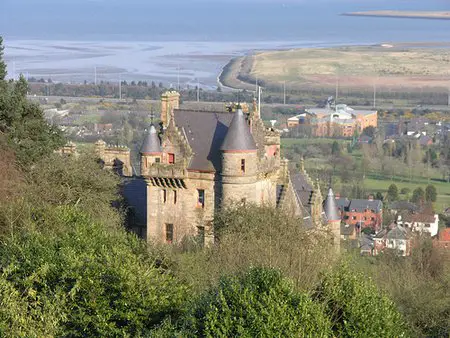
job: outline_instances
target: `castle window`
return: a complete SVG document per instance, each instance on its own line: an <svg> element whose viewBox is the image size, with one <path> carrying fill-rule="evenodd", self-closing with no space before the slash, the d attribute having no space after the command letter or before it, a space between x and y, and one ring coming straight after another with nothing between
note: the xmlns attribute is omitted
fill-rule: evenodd
<svg viewBox="0 0 450 338"><path fill-rule="evenodd" d="M197 207L199 207L204 208L205 202L205 191L202 189L198 189L198 196Z"/></svg>
<svg viewBox="0 0 450 338"><path fill-rule="evenodd" d="M245 165L245 159L241 159L241 172L244 173L245 173L245 168L246 170Z"/></svg>
<svg viewBox="0 0 450 338"><path fill-rule="evenodd" d="M174 235L174 231L173 224L166 224L165 227L165 235L166 243L172 243L173 241Z"/></svg>
<svg viewBox="0 0 450 338"><path fill-rule="evenodd" d="M167 201L167 191L165 188L163 191L163 203L166 203Z"/></svg>
<svg viewBox="0 0 450 338"><path fill-rule="evenodd" d="M168 163L170 164L174 164L175 162L175 154L171 153L169 153L168 156Z"/></svg>
<svg viewBox="0 0 450 338"><path fill-rule="evenodd" d="M158 157L156 158L155 159L155 163L160 163L161 161L162 160Z"/></svg>
<svg viewBox="0 0 450 338"><path fill-rule="evenodd" d="M177 191L175 190L173 191L174 197L174 204L178 203L177 202Z"/></svg>

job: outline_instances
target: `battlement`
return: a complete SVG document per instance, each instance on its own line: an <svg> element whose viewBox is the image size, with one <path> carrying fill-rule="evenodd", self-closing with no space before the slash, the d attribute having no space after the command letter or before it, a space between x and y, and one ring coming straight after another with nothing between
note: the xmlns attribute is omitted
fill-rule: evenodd
<svg viewBox="0 0 450 338"><path fill-rule="evenodd" d="M102 140L98 140L95 144L95 151L97 155L102 161L106 169L109 169L123 176L132 176L131 156L129 148L125 146L121 145L108 145Z"/></svg>

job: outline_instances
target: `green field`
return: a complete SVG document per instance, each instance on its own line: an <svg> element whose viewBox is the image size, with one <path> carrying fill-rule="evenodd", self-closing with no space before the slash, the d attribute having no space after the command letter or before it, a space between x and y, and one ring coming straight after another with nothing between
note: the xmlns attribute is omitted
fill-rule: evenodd
<svg viewBox="0 0 450 338"><path fill-rule="evenodd" d="M388 174L384 174L368 171L364 179L358 182L365 191L373 193L377 192L386 193L389 186L394 182L397 186L399 191L403 188L409 188L411 192L418 187L425 189L428 184L432 184L436 187L438 194L438 198L435 204L435 208L437 212L441 212L446 208L450 206L450 183L445 182L440 179L437 174L431 175L430 179L423 177L414 177L410 178L405 176L392 176ZM335 140L326 138L308 139L301 139L287 138L281 140L284 155L292 151L296 148L316 145L321 146L329 144L330 147ZM311 175L315 175L317 170L321 170L329 167L329 162L328 158L306 158L305 162L305 166ZM360 151L354 151L351 155L357 162L361 161L362 155ZM344 140L336 140L343 145L350 141ZM335 179L339 179L337 176Z"/></svg>

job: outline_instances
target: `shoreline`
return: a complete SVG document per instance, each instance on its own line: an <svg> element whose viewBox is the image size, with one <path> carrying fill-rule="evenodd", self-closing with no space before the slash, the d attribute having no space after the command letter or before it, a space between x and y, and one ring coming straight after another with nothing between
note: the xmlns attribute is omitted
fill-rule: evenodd
<svg viewBox="0 0 450 338"><path fill-rule="evenodd" d="M450 12L426 12L404 11L366 11L362 12L348 12L340 14L346 16L373 17L386 18L396 18L415 19L438 20L450 20Z"/></svg>
<svg viewBox="0 0 450 338"><path fill-rule="evenodd" d="M231 90L240 90L255 91L255 87L256 81L248 70L252 70L253 56L258 55L276 52L292 52L310 50L315 51L326 50L347 51L370 50L382 52L417 51L432 51L433 49L440 50L450 49L450 42L425 42L388 42L372 44L346 45L342 45L330 47L315 47L285 48L274 49L253 51L241 56L231 58L229 62L223 67L217 78L218 85ZM267 82L264 78L260 78L258 82L261 87L279 87L277 83ZM406 77L408 75L401 75Z"/></svg>

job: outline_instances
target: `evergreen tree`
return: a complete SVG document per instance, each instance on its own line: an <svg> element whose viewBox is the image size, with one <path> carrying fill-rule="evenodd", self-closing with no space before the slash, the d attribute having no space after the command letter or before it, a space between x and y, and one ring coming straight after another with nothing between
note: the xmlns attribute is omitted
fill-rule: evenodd
<svg viewBox="0 0 450 338"><path fill-rule="evenodd" d="M424 188L418 187L413 192L413 194L411 200L414 203L423 203L425 199L425 193L423 189Z"/></svg>
<svg viewBox="0 0 450 338"><path fill-rule="evenodd" d="M436 202L437 198L437 191L435 186L433 185L429 185L426 187L425 194L425 200L428 202Z"/></svg>
<svg viewBox="0 0 450 338"><path fill-rule="evenodd" d="M60 130L54 126L51 126L45 121L43 112L38 105L27 100L28 84L22 75L18 81L9 84L5 79L6 73L6 67L2 57L3 51L2 41L0 38L0 132L5 134L9 143L16 152L18 158L22 165L28 165L34 162L38 159L52 152L64 144L64 139Z"/></svg>
<svg viewBox="0 0 450 338"><path fill-rule="evenodd" d="M390 202L398 200L398 188L395 184L391 184L388 189L387 196L387 197Z"/></svg>
<svg viewBox="0 0 450 338"><path fill-rule="evenodd" d="M341 155L340 154L340 149L341 151L339 143L336 141L334 141L332 145L332 149L331 154L335 156Z"/></svg>
<svg viewBox="0 0 450 338"><path fill-rule="evenodd" d="M6 69L6 65L4 61L3 60L3 53L4 49L3 44L3 39L0 35L0 82L5 80L7 72Z"/></svg>

